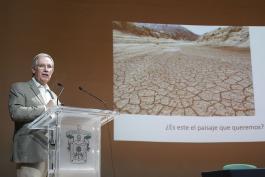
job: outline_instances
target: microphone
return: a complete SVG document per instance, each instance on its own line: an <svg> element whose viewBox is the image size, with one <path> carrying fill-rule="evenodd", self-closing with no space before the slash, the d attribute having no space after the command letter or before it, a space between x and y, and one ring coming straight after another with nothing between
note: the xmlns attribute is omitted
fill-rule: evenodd
<svg viewBox="0 0 265 177"><path fill-rule="evenodd" d="M80 86L77 88L81 91L94 98L102 103L103 103L104 108L107 109L108 109L107 106L106 102L99 98L93 94L84 89Z"/></svg>
<svg viewBox="0 0 265 177"><path fill-rule="evenodd" d="M59 83L56 84L61 88L61 89L57 97L57 107L59 104L59 98L61 95L64 89L64 88L63 84Z"/></svg>

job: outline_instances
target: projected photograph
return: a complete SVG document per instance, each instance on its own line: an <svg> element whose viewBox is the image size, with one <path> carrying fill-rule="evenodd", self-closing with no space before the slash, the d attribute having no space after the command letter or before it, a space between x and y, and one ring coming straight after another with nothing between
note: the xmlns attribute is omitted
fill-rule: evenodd
<svg viewBox="0 0 265 177"><path fill-rule="evenodd" d="M198 116L255 116L255 111L249 35L249 28L245 26L209 26L168 24L140 23L113 21L113 37L114 97L115 109L121 113L152 115Z"/></svg>

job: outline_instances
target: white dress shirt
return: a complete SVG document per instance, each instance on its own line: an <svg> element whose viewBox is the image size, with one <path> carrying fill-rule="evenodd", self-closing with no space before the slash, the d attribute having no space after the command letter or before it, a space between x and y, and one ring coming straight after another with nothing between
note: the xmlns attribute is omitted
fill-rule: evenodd
<svg viewBox="0 0 265 177"><path fill-rule="evenodd" d="M49 86L47 84L45 85L41 85L39 82L38 83L34 77L32 79L36 85L40 92L42 97L43 97L43 98L45 102L45 106L51 99L52 101L53 97L50 90Z"/></svg>

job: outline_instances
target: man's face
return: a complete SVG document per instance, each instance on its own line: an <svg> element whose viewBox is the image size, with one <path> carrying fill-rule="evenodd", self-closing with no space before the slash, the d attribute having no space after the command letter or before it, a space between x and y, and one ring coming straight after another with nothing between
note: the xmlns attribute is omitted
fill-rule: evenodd
<svg viewBox="0 0 265 177"><path fill-rule="evenodd" d="M48 57L41 57L37 60L37 64L34 69L33 67L32 70L32 71L36 80L41 84L44 85L48 83L51 78L52 75L54 70L54 65L52 60Z"/></svg>

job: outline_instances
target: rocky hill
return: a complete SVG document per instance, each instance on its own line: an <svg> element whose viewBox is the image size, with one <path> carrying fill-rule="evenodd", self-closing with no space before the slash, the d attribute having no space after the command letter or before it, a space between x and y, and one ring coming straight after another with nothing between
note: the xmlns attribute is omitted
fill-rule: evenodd
<svg viewBox="0 0 265 177"><path fill-rule="evenodd" d="M169 38L177 40L184 40L193 41L197 40L199 36L193 33L187 29L181 26L177 25L158 24L140 23L120 22L115 21L114 23L113 21L113 29L118 30L122 32L129 33L140 36L150 36L158 38Z"/></svg>
<svg viewBox="0 0 265 177"><path fill-rule="evenodd" d="M198 43L206 45L226 46L245 47L249 47L249 31L248 27L242 26L228 26L230 27L218 28L218 29L207 33L200 37L197 41Z"/></svg>

